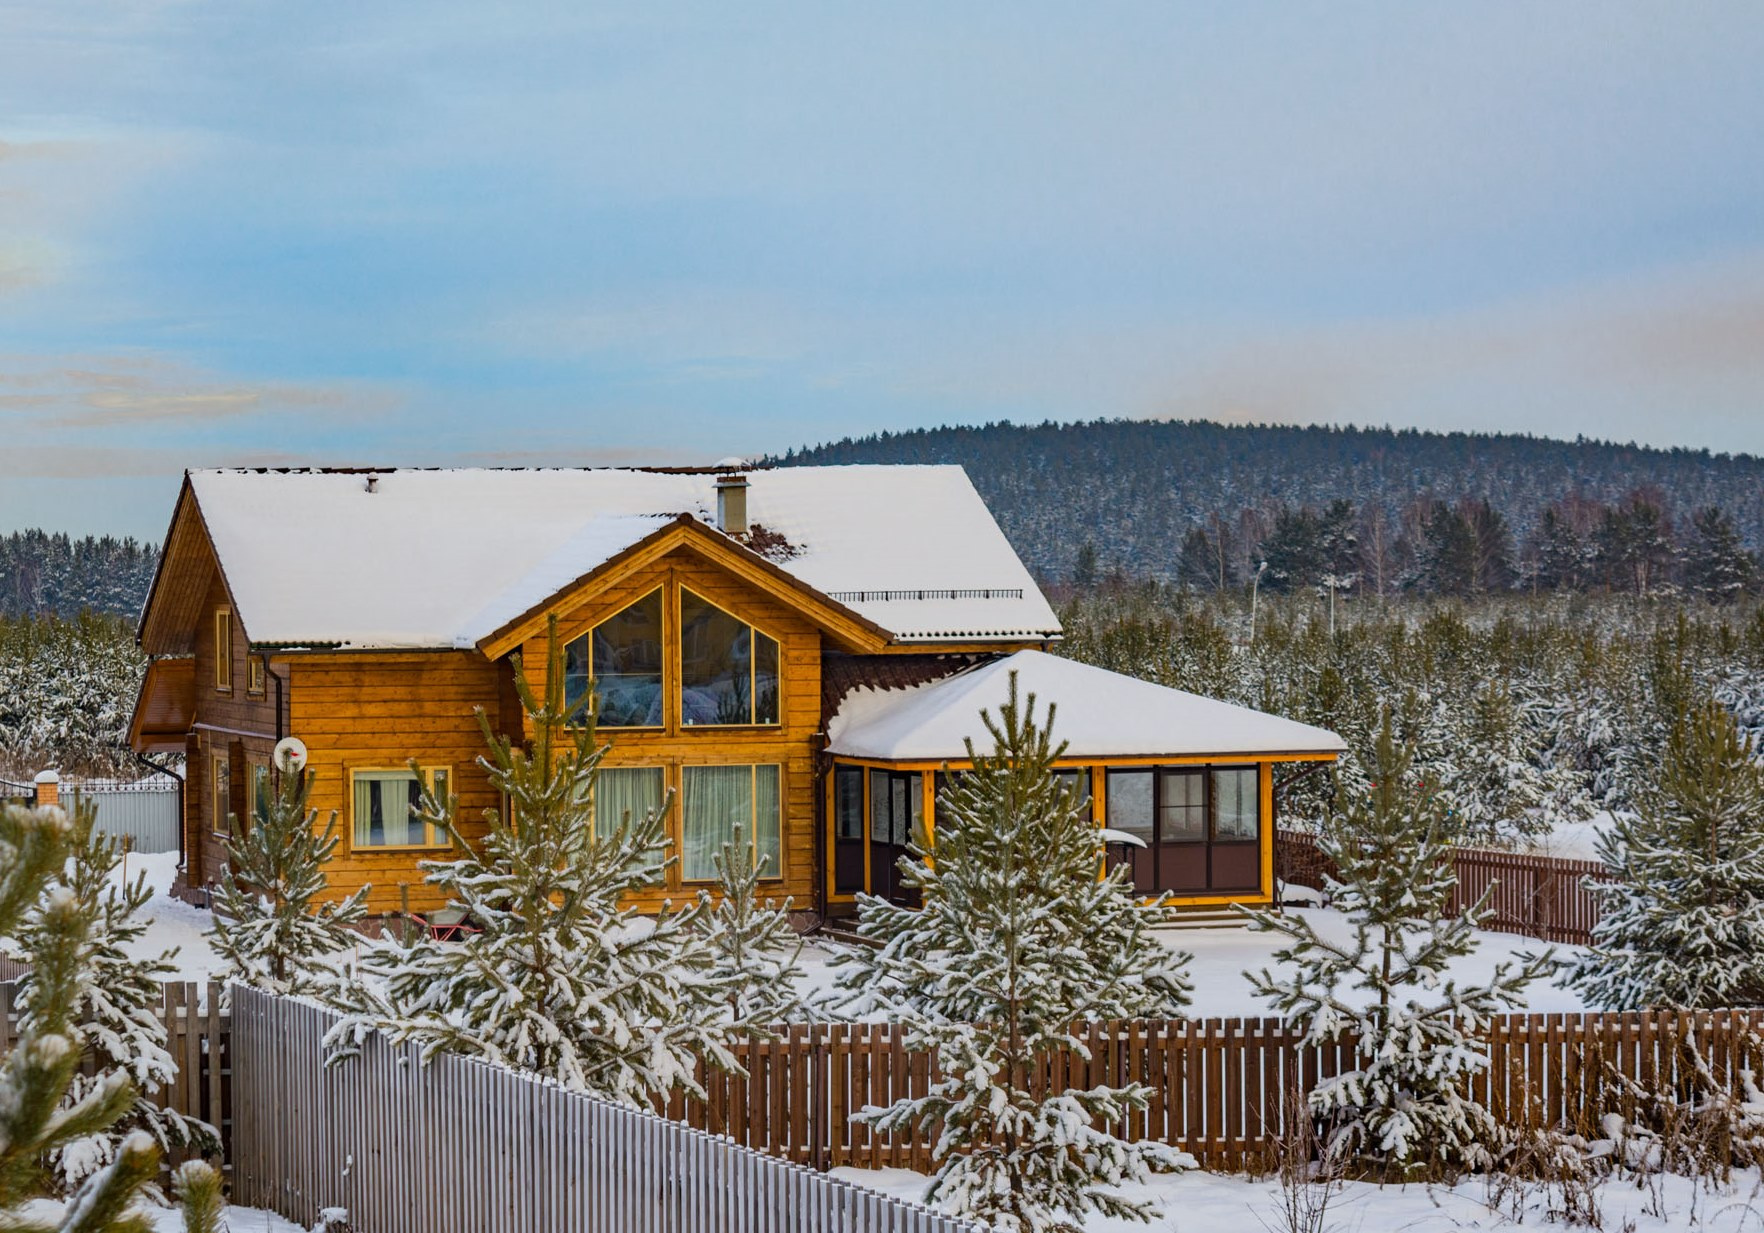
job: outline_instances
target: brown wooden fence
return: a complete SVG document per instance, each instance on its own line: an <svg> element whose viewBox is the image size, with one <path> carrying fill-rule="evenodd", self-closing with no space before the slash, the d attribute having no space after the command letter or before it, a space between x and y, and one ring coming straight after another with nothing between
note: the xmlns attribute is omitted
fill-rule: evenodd
<svg viewBox="0 0 1764 1233"><path fill-rule="evenodd" d="M1151 1088L1151 1105L1114 1128L1129 1139L1155 1138L1188 1150L1210 1167L1232 1169L1262 1162L1292 1103L1320 1080L1355 1066L1353 1040L1310 1046L1282 1019L1255 1018L1098 1023L1085 1028L1091 1062L1071 1060L1040 1078L1061 1088L1140 1082ZM899 1029L883 1024L814 1024L781 1029L776 1040L735 1046L747 1075L704 1074L708 1100L671 1099L663 1111L670 1118L794 1164L824 1170L838 1166L927 1168L931 1141L923 1135L883 1137L849 1119L854 1112L927 1091L934 1074L927 1055L906 1051ZM1651 1089L1681 1081L1692 1045L1721 1082L1734 1084L1742 1066L1764 1074L1764 1011L1735 1012L1512 1015L1497 1019L1486 1033L1490 1063L1471 1090L1507 1125L1593 1127L1605 1112L1633 1113L1633 1098L1615 1079L1624 1075ZM167 984L162 1009L181 1074L162 1102L216 1124L231 1141L237 1070L266 1067L286 1074L245 1082L241 1090L270 1091L276 1084L319 1085L319 1055L263 1048L236 1063L232 1018L221 1007L221 985ZM419 1138L457 1133L479 1138L487 1125L469 1100L416 1131ZM0 984L0 1051L17 1037L12 986ZM286 1108L257 1109L259 1118L286 1120ZM389 1118L374 1133L401 1134L398 1118ZM308 1120L301 1134L323 1137L329 1130Z"/></svg>
<svg viewBox="0 0 1764 1233"><path fill-rule="evenodd" d="M1064 1087L1145 1083L1151 1090L1150 1106L1113 1128L1125 1138L1162 1140L1190 1152L1210 1168L1233 1169L1264 1164L1292 1102L1318 1082L1356 1066L1354 1039L1307 1045L1286 1021L1264 1018L1129 1022L1091 1025L1086 1035L1092 1061L1061 1064L1041 1080ZM931 1138L926 1135L883 1137L849 1120L856 1110L927 1092L933 1074L926 1055L905 1051L899 1030L884 1024L800 1025L776 1041L737 1048L748 1075L704 1075L708 1101L670 1100L667 1115L762 1151L823 1170L838 1166L928 1168ZM1471 1083L1471 1091L1504 1125L1594 1129L1605 1112L1634 1113L1633 1096L1616 1081L1621 1074L1650 1087L1681 1081L1692 1045L1706 1058L1719 1081L1737 1086L1741 1066L1759 1067L1764 1011L1736 1012L1512 1015L1497 1020L1486 1033L1490 1065Z"/></svg>
<svg viewBox="0 0 1764 1233"><path fill-rule="evenodd" d="M207 1121L221 1132L224 1148L230 1133L231 1091L230 1016L223 1006L224 986L218 983L178 982L164 984L158 1013L168 1032L167 1047L178 1065L178 1074L170 1088L148 1094L166 1108ZM10 981L0 982L0 1057L9 1052L18 1039L17 986ZM85 1064L86 1073L93 1073L89 1057Z"/></svg>
<svg viewBox="0 0 1764 1233"><path fill-rule="evenodd" d="M1460 848L1452 850L1458 884L1447 910L1454 913L1475 902L1484 891L1492 888L1489 906L1493 912L1484 927L1550 941L1586 946L1600 917L1600 901L1585 887L1585 880L1606 881L1611 877L1601 863L1487 849ZM1276 872L1284 882L1322 889L1325 875L1335 872L1320 850L1315 836L1302 831L1279 831L1277 840Z"/></svg>

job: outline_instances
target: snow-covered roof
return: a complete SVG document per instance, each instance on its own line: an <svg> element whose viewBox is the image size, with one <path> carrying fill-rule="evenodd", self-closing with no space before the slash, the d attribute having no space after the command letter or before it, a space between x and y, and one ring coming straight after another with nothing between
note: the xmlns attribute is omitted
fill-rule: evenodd
<svg viewBox="0 0 1764 1233"><path fill-rule="evenodd" d="M715 526L716 474L602 469L450 469L378 471L372 492L361 471L231 469L191 472L190 483L244 626L256 643L380 648L469 647L683 514ZM838 466L749 471L748 520L781 535L800 552L778 564L784 571L907 642L1014 640L1058 635L1059 622L960 466Z"/></svg>
<svg viewBox="0 0 1764 1233"><path fill-rule="evenodd" d="M836 755L888 761L932 761L964 758L966 737L982 752L993 747L979 714L983 707L995 716L1008 697L1010 673L1017 672L1020 697L1036 694L1038 715L1055 704L1054 739L1068 743L1067 757L1256 755L1342 752L1346 746L1339 736L1325 729L1159 685L1038 651L1026 650L993 660L931 683L904 690L859 689L847 697L831 721L829 751Z"/></svg>

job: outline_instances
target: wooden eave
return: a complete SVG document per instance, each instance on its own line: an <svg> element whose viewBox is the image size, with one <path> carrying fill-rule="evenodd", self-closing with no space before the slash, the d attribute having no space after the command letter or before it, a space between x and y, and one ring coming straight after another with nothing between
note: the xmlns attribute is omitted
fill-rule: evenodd
<svg viewBox="0 0 1764 1233"><path fill-rule="evenodd" d="M195 662L193 658L157 659L149 663L138 695L129 726L129 746L138 753L183 752L187 735L195 718Z"/></svg>
<svg viewBox="0 0 1764 1233"><path fill-rule="evenodd" d="M861 654L878 654L890 645L891 633L689 514L682 513L673 521L584 574L478 641L477 648L490 659L499 659L544 630L549 613L577 605L615 584L624 573L645 567L680 547L696 553L749 585L796 610L830 636L842 649Z"/></svg>
<svg viewBox="0 0 1764 1233"><path fill-rule="evenodd" d="M186 471L161 555L137 628L137 642L150 657L179 657L193 655L198 622L205 617L204 604L212 578L218 577L232 607L234 623L249 643L245 617L239 610Z"/></svg>

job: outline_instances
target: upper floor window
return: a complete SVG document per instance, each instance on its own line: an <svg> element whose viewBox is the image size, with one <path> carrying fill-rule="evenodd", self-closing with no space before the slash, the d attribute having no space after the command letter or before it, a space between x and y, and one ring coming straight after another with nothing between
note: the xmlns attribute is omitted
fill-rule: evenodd
<svg viewBox="0 0 1764 1233"><path fill-rule="evenodd" d="M214 615L214 685L217 690L230 691L232 684L232 647L231 614L229 608L217 608Z"/></svg>
<svg viewBox="0 0 1764 1233"><path fill-rule="evenodd" d="M681 592L681 721L683 725L774 725L779 723L779 642L684 588Z"/></svg>
<svg viewBox="0 0 1764 1233"><path fill-rule="evenodd" d="M247 693L255 695L263 695L265 687L265 672L263 660L256 656L247 656Z"/></svg>
<svg viewBox="0 0 1764 1233"><path fill-rule="evenodd" d="M663 592L658 588L565 645L565 703L573 711L584 702L591 682L598 695L598 723L605 727L660 727L663 723Z"/></svg>

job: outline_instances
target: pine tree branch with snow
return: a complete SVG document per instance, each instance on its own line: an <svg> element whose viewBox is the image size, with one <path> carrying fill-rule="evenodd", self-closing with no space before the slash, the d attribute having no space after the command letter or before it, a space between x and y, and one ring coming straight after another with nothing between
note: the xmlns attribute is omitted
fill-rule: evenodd
<svg viewBox="0 0 1764 1233"><path fill-rule="evenodd" d="M51 1171L60 1189L69 1194L90 1175L115 1161L124 1137L138 1130L149 1134L161 1150L192 1148L204 1152L219 1151L219 1134L205 1122L163 1107L145 1093L172 1085L178 1068L167 1047L167 1030L160 1014L164 982L176 973L169 953L152 958L135 956L149 924L140 914L152 894L142 875L129 882L112 879L125 859L116 839L98 832L94 806L79 800L70 826L70 855L55 882L69 892L85 917L79 962L86 977L78 988L72 1016L94 1065L93 1073L74 1076L66 1099L72 1105L109 1083L111 1074L125 1075L137 1094L131 1111L116 1123L89 1136L63 1144L51 1154ZM20 979L17 1003L22 1027L36 1026L46 993L34 970ZM27 921L21 938L26 957L35 965L39 951L57 944L38 911Z"/></svg>
<svg viewBox="0 0 1764 1233"><path fill-rule="evenodd" d="M320 829L317 810L307 808L313 777L290 763L278 765L276 790L266 809L257 810L243 827L235 818L215 898L215 915L211 933L214 949L228 961L231 978L279 994L324 995L335 988L337 977L330 957L355 945L360 938L350 927L363 919L368 888L364 886L341 900L323 899L328 883L324 867L340 841L334 809Z"/></svg>
<svg viewBox="0 0 1764 1233"><path fill-rule="evenodd" d="M1274 955L1276 967L1248 974L1252 987L1282 1015L1302 1026L1308 1043L1335 1042L1350 1034L1356 1042L1356 1068L1320 1081L1307 1097L1333 1159L1400 1176L1427 1167L1481 1167L1493 1160L1501 1135L1488 1111L1465 1094L1465 1080L1488 1066L1487 1048L1478 1037L1495 1014L1522 1004L1525 988L1556 965L1548 953L1499 964L1480 984L1449 977L1448 966L1478 948L1477 928L1488 914L1488 894L1456 917L1446 914L1456 882L1439 799L1413 783L1411 752L1397 743L1388 714L1377 736L1371 788L1328 819L1318 840L1322 854L1338 871L1328 882L1332 905L1346 916L1352 935L1343 943L1326 938L1307 917L1243 909L1254 927L1289 939Z"/></svg>
<svg viewBox="0 0 1764 1233"><path fill-rule="evenodd" d="M1130 1198L1120 1189L1160 1171L1192 1166L1192 1159L1160 1143L1126 1143L1099 1128L1148 1105L1144 1085L1063 1089L1040 1080L1091 1060L1079 1026L1088 1021L1179 1015L1189 1000L1186 960L1163 949L1147 932L1162 910L1135 897L1120 866L1104 874L1105 844L1085 802L1051 773L1065 746L1052 743L1053 707L1039 724L1033 694L1020 703L1013 673L1008 700L995 717L982 712L994 749L982 754L969 743L971 771L955 774L939 799L934 860L928 835L918 834L901 870L922 896L919 910L861 895L859 932L877 946L851 954L839 979L853 1009L880 1012L901 1027L908 1050L931 1053L942 1075L925 1095L856 1114L881 1132L936 1131L929 1201L1012 1233L1073 1229L1090 1213L1139 1221L1157 1218L1155 1205Z"/></svg>
<svg viewBox="0 0 1764 1233"><path fill-rule="evenodd" d="M1712 699L1690 707L1671 729L1655 782L1641 794L1636 814L1619 815L1599 840L1599 856L1614 880L1588 883L1604 907L1590 949L1570 971L1569 983L1594 1004L1615 1009L1651 1007L1723 1008L1764 1005L1764 773L1757 764L1754 738L1741 732L1731 712Z"/></svg>
<svg viewBox="0 0 1764 1233"><path fill-rule="evenodd" d="M594 712L565 705L561 651L554 624L550 631L550 663L542 696L517 672L516 684L532 736L526 744L495 734L482 710L477 713L490 753L479 761L512 812L488 811L486 836L474 843L457 826L457 798L442 800L425 791L417 809L423 821L452 835L458 859L422 862L427 882L445 891L476 929L459 942L387 941L364 948L361 970L346 992L348 1012L327 1039L340 1060L370 1031L418 1044L425 1057L449 1051L544 1075L569 1088L643 1108L654 1095L680 1089L701 1096L697 1064L740 1070L724 1038L731 980L719 971L702 923L710 908L702 901L646 917L629 904L631 894L663 884L670 863L664 820L672 803L598 831L595 822L596 777L610 748L599 739Z"/></svg>
<svg viewBox="0 0 1764 1233"><path fill-rule="evenodd" d="M780 903L760 897L760 885L769 855L759 854L738 823L731 838L712 858L719 877L719 898L701 914L705 941L714 958L713 975L726 986L730 1023L763 1038L765 1029L800 1017L805 1009L797 988L804 974L799 962L803 943L789 920L790 900Z"/></svg>

